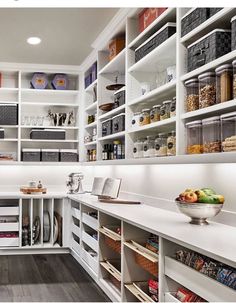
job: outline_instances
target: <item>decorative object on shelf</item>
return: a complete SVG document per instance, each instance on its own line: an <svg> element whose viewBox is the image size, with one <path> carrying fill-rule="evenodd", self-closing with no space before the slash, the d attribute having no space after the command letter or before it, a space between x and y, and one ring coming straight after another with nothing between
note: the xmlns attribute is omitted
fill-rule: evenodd
<svg viewBox="0 0 236 303"><path fill-rule="evenodd" d="M45 73L41 73L37 72L38 73L34 73L32 79L30 83L33 89L46 89L48 85L48 77Z"/></svg>
<svg viewBox="0 0 236 303"><path fill-rule="evenodd" d="M166 84L167 82L167 71L165 68L164 70L158 71L156 74L156 88L160 87Z"/></svg>
<svg viewBox="0 0 236 303"><path fill-rule="evenodd" d="M43 212L43 242L48 242L50 241L51 233L51 219L49 211L45 210Z"/></svg>
<svg viewBox="0 0 236 303"><path fill-rule="evenodd" d="M114 103L106 103L99 105L99 109L103 111L107 112L112 110L114 106Z"/></svg>
<svg viewBox="0 0 236 303"><path fill-rule="evenodd" d="M17 104L9 103L1 103L0 106L0 125L18 125L18 106Z"/></svg>
<svg viewBox="0 0 236 303"><path fill-rule="evenodd" d="M92 142L92 135L88 135L84 136L84 143L87 143Z"/></svg>
<svg viewBox="0 0 236 303"><path fill-rule="evenodd" d="M163 7L159 8L146 8L141 11L138 16L138 20L139 30L140 34L142 32L164 12L167 8Z"/></svg>
<svg viewBox="0 0 236 303"><path fill-rule="evenodd" d="M143 82L140 84L141 88L141 94L144 95L150 92L151 90L151 83L147 82Z"/></svg>
<svg viewBox="0 0 236 303"><path fill-rule="evenodd" d="M39 189L43 188L43 186L41 182L42 181L39 181L37 186Z"/></svg>
<svg viewBox="0 0 236 303"><path fill-rule="evenodd" d="M53 88L56 90L67 90L69 86L69 80L67 75L65 74L59 73L61 74L55 74L53 79L51 83Z"/></svg>
<svg viewBox="0 0 236 303"><path fill-rule="evenodd" d="M125 94L126 90L125 86L120 89L114 92L114 108L117 108L125 104Z"/></svg>
<svg viewBox="0 0 236 303"><path fill-rule="evenodd" d="M0 161L16 161L16 152L2 152L1 150L0 155Z"/></svg>
<svg viewBox="0 0 236 303"><path fill-rule="evenodd" d="M51 120L52 127L53 126L69 126L74 125L75 122L74 113L73 111L66 113L53 113L50 108L48 111L48 116Z"/></svg>
<svg viewBox="0 0 236 303"><path fill-rule="evenodd" d="M176 65L171 65L173 66L168 66L167 69L167 82L170 82L176 79Z"/></svg>
<svg viewBox="0 0 236 303"><path fill-rule="evenodd" d="M28 184L29 187L32 188L36 188L36 181L29 181Z"/></svg>
<svg viewBox="0 0 236 303"><path fill-rule="evenodd" d="M116 57L125 47L125 37L123 36L121 37L117 37L110 41L109 44L108 49L109 47L109 61L110 61Z"/></svg>
<svg viewBox="0 0 236 303"><path fill-rule="evenodd" d="M31 187L23 186L21 188L20 186L20 191L24 194L46 194L47 192L47 188L40 188L34 187L36 188Z"/></svg>
<svg viewBox="0 0 236 303"><path fill-rule="evenodd" d="M81 194L85 193L82 186L82 181L84 178L84 177L83 173L79 172L77 173L73 173L69 174L68 179L66 183L68 189L68 193L71 194Z"/></svg>
<svg viewBox="0 0 236 303"><path fill-rule="evenodd" d="M94 122L95 122L95 116L93 113L92 115L88 115L87 118L87 123L88 125Z"/></svg>

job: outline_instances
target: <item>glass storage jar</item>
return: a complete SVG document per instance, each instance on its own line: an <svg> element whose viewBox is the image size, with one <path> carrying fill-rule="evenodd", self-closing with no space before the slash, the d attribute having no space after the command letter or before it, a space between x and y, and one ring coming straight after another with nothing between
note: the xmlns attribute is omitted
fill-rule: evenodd
<svg viewBox="0 0 236 303"><path fill-rule="evenodd" d="M142 112L135 112L133 115L131 122L131 126L134 127L140 126L139 125L139 121L141 113Z"/></svg>
<svg viewBox="0 0 236 303"><path fill-rule="evenodd" d="M220 152L221 150L221 141L220 122L220 117L218 116L213 116L215 117L207 118L202 120L202 124L203 142L203 152L206 153L213 153Z"/></svg>
<svg viewBox="0 0 236 303"><path fill-rule="evenodd" d="M150 124L150 109L143 109L140 116L139 123L140 126L144 126L145 125Z"/></svg>
<svg viewBox="0 0 236 303"><path fill-rule="evenodd" d="M136 158L142 158L143 156L143 144L142 140L138 139L140 140L138 140L134 142L133 151L133 157Z"/></svg>
<svg viewBox="0 0 236 303"><path fill-rule="evenodd" d="M198 76L199 82L199 108L203 108L211 106L215 104L216 104L216 92L215 73L213 72L208 72Z"/></svg>
<svg viewBox="0 0 236 303"><path fill-rule="evenodd" d="M203 152L202 137L202 121L200 120L196 120L198 121L194 121L187 123L186 123L187 141L187 151L186 149L187 154L200 154Z"/></svg>
<svg viewBox="0 0 236 303"><path fill-rule="evenodd" d="M151 110L150 113L150 121L151 123L155 122L160 121L160 107L162 106L158 105L154 105Z"/></svg>
<svg viewBox="0 0 236 303"><path fill-rule="evenodd" d="M176 154L176 132L174 131L172 131L168 133L167 142L167 156L175 156Z"/></svg>
<svg viewBox="0 0 236 303"><path fill-rule="evenodd" d="M216 103L220 103L228 101L232 99L232 83L233 69L231 64L225 64L219 67L215 70L216 74Z"/></svg>
<svg viewBox="0 0 236 303"><path fill-rule="evenodd" d="M154 146L155 144L154 137L150 136L147 136L147 137L143 143L143 157L154 157L155 155L155 146Z"/></svg>
<svg viewBox="0 0 236 303"><path fill-rule="evenodd" d="M235 59L232 63L233 67L233 98L236 99L236 61Z"/></svg>
<svg viewBox="0 0 236 303"><path fill-rule="evenodd" d="M160 120L164 120L170 118L170 108L171 100L166 100L168 101L164 101L161 106L160 111Z"/></svg>
<svg viewBox="0 0 236 303"><path fill-rule="evenodd" d="M186 98L185 103L187 113L188 112L193 111L199 109L199 82L197 78L193 78L185 82L186 92Z"/></svg>
<svg viewBox="0 0 236 303"><path fill-rule="evenodd" d="M173 97L173 98L170 105L170 117L175 117L176 115L176 97Z"/></svg>
<svg viewBox="0 0 236 303"><path fill-rule="evenodd" d="M155 140L155 155L156 157L167 156L167 134L165 133L159 133L156 139Z"/></svg>
<svg viewBox="0 0 236 303"><path fill-rule="evenodd" d="M220 116L221 122L221 132L222 150L223 152L227 152L236 151L236 112L231 112L233 113L228 113Z"/></svg>

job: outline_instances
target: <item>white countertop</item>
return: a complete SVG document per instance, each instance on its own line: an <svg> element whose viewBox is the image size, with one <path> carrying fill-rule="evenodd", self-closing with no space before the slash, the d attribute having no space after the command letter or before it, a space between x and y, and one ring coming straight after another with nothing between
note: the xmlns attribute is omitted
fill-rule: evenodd
<svg viewBox="0 0 236 303"><path fill-rule="evenodd" d="M5 192L0 192L0 199L29 199L34 198L32 199L50 198L63 198L67 197L67 196L66 192L50 191L49 191L45 194L24 194L19 191L3 191Z"/></svg>
<svg viewBox="0 0 236 303"><path fill-rule="evenodd" d="M132 223L153 233L156 233L163 237L173 241L181 242L196 248L201 252L210 254L212 258L216 257L222 262L226 261L230 265L236 267L236 228L230 226L212 222L206 226L199 226L188 224L189 218L181 214L149 206L143 204L139 205L121 205L104 203L98 202L97 198L88 194L83 195L68 195L71 199L82 202L87 205L103 212L132 224Z"/></svg>

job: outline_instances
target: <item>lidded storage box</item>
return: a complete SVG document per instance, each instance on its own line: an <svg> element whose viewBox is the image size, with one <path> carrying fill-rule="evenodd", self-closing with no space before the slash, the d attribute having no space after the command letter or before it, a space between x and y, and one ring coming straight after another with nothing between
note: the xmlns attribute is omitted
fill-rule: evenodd
<svg viewBox="0 0 236 303"><path fill-rule="evenodd" d="M112 133L117 133L121 132L125 130L125 113L120 113L122 114L117 115L112 118Z"/></svg>
<svg viewBox="0 0 236 303"><path fill-rule="evenodd" d="M120 106L125 104L125 87L122 87L122 88L114 92L114 108L116 108Z"/></svg>
<svg viewBox="0 0 236 303"><path fill-rule="evenodd" d="M65 130L59 129L60 130L52 129L32 129L30 133L30 139L41 140L65 140Z"/></svg>
<svg viewBox="0 0 236 303"><path fill-rule="evenodd" d="M0 125L17 125L18 123L18 105L16 104L9 104L5 103L7 104L0 104Z"/></svg>
<svg viewBox="0 0 236 303"><path fill-rule="evenodd" d="M187 51L188 49L188 59L187 57L188 65L188 72L189 72L214 60L230 52L231 50L231 30L215 29L192 44L188 46Z"/></svg>
<svg viewBox="0 0 236 303"><path fill-rule="evenodd" d="M55 75L52 81L52 87L57 90L67 90L69 86L69 80L67 75L65 74L55 74Z"/></svg>
<svg viewBox="0 0 236 303"><path fill-rule="evenodd" d="M32 88L37 89L43 89L47 88L48 82L48 76L44 73L34 73L32 79L30 83L32 87Z"/></svg>
<svg viewBox="0 0 236 303"><path fill-rule="evenodd" d="M60 152L60 161L63 162L77 162L79 161L78 152L76 149L61 149Z"/></svg>
<svg viewBox="0 0 236 303"><path fill-rule="evenodd" d="M221 150L221 140L220 121L220 117L218 116L213 116L215 117L207 118L202 120L203 143L203 152L206 153L213 153L220 152Z"/></svg>
<svg viewBox="0 0 236 303"><path fill-rule="evenodd" d="M191 79L190 79L185 82L186 92L186 97L185 102L186 110L187 112L194 111L198 109L199 109L199 82L197 78L193 78Z"/></svg>
<svg viewBox="0 0 236 303"><path fill-rule="evenodd" d="M140 60L153 50L164 42L170 37L174 34L176 33L176 24L171 22L168 22L158 31L142 44L136 49L135 50L135 62L136 62Z"/></svg>
<svg viewBox="0 0 236 303"><path fill-rule="evenodd" d="M41 150L39 149L23 148L22 151L22 161L29 162L39 162L41 159Z"/></svg>
<svg viewBox="0 0 236 303"><path fill-rule="evenodd" d="M125 47L125 37L117 37L110 41L109 46L109 59L110 61L116 57Z"/></svg>
<svg viewBox="0 0 236 303"><path fill-rule="evenodd" d="M59 160L59 149L43 149L41 150L42 154L42 161L45 162L58 162Z"/></svg>
<svg viewBox="0 0 236 303"><path fill-rule="evenodd" d="M220 120L221 118L221 133L222 147L222 151L225 152L236 151L236 112L231 112L233 113L229 113L221 115Z"/></svg>
<svg viewBox="0 0 236 303"><path fill-rule="evenodd" d="M157 18L168 8L162 7L160 8L146 8L141 11L141 13L139 13L138 21L139 23L139 31L140 33L144 30Z"/></svg>
<svg viewBox="0 0 236 303"><path fill-rule="evenodd" d="M232 98L232 83L233 69L231 64L225 64L219 67L215 70L216 74L216 103L220 103L231 100Z"/></svg>
<svg viewBox="0 0 236 303"><path fill-rule="evenodd" d="M112 134L112 119L110 118L102 122L102 136L107 136L111 134Z"/></svg>
<svg viewBox="0 0 236 303"><path fill-rule="evenodd" d="M4 139L5 135L4 130L3 128L0 128L0 139Z"/></svg>
<svg viewBox="0 0 236 303"><path fill-rule="evenodd" d="M200 154L203 152L202 137L202 121L200 120L196 120L198 121L194 121L187 123L186 122L187 141L187 148L186 150L187 154Z"/></svg>

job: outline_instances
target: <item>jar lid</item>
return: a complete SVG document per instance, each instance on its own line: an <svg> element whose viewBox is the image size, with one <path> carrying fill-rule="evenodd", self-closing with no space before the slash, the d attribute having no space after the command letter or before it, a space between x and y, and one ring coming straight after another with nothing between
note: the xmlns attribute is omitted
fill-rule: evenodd
<svg viewBox="0 0 236 303"><path fill-rule="evenodd" d="M140 112L135 112L134 115L140 115L142 113Z"/></svg>
<svg viewBox="0 0 236 303"><path fill-rule="evenodd" d="M189 122L184 125L188 127L190 126L201 125L202 123L202 121L201 120L197 120L195 121Z"/></svg>
<svg viewBox="0 0 236 303"><path fill-rule="evenodd" d="M176 102L176 96L172 98L172 103L173 101Z"/></svg>
<svg viewBox="0 0 236 303"><path fill-rule="evenodd" d="M224 114L220 116L220 119L228 118L232 117L236 117L236 112L232 112L230 113Z"/></svg>
<svg viewBox="0 0 236 303"><path fill-rule="evenodd" d="M171 100L167 100L162 102L164 103L162 104L167 104L171 103Z"/></svg>
<svg viewBox="0 0 236 303"><path fill-rule="evenodd" d="M207 118L202 120L202 124L206 124L214 122L219 122L220 120L220 116L215 116L213 117Z"/></svg>
<svg viewBox="0 0 236 303"><path fill-rule="evenodd" d="M142 109L142 112L150 111L150 109L148 108L146 109Z"/></svg>
<svg viewBox="0 0 236 303"><path fill-rule="evenodd" d="M215 76L215 72L208 72L204 73L198 76L199 81L201 79L207 78L205 77Z"/></svg>
<svg viewBox="0 0 236 303"><path fill-rule="evenodd" d="M155 109L153 108L160 108L162 106L160 105L155 105L151 108Z"/></svg>
<svg viewBox="0 0 236 303"><path fill-rule="evenodd" d="M229 70L232 71L232 65L230 64L225 64L223 65L222 65L215 69L216 74L219 74L225 71L225 70Z"/></svg>
<svg viewBox="0 0 236 303"><path fill-rule="evenodd" d="M121 144L121 141L119 140L115 140L114 142L113 140L113 144L117 145Z"/></svg>
<svg viewBox="0 0 236 303"><path fill-rule="evenodd" d="M161 137L165 137L166 139L167 135L166 133L159 133L158 136Z"/></svg>
<svg viewBox="0 0 236 303"><path fill-rule="evenodd" d="M236 65L236 61L235 59L232 63L233 67L234 66Z"/></svg>
<svg viewBox="0 0 236 303"><path fill-rule="evenodd" d="M186 85L196 82L198 83L198 81L199 83L198 78L193 78L191 79L190 79L186 81L185 80L185 85Z"/></svg>
<svg viewBox="0 0 236 303"><path fill-rule="evenodd" d="M169 136L175 136L176 135L176 131L172 130L174 131L169 132L168 135Z"/></svg>

